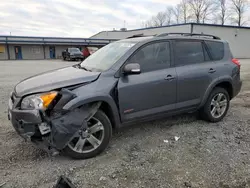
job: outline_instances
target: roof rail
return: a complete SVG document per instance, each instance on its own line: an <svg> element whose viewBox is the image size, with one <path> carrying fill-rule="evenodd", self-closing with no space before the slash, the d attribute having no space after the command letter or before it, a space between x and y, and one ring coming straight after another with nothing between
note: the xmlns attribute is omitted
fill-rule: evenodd
<svg viewBox="0 0 250 188"><path fill-rule="evenodd" d="M144 35L143 33L141 34L136 34L126 38L127 39L141 37L146 37L153 36L157 36L155 35Z"/></svg>
<svg viewBox="0 0 250 188"><path fill-rule="evenodd" d="M127 39L131 38L144 37L144 36L143 32L142 34L136 34L129 37L127 37Z"/></svg>
<svg viewBox="0 0 250 188"><path fill-rule="evenodd" d="M204 37L208 37L219 40L222 39L218 37L213 35L205 34L191 33L163 33L158 35L157 36L157 37L161 37L173 35L189 36L197 36Z"/></svg>

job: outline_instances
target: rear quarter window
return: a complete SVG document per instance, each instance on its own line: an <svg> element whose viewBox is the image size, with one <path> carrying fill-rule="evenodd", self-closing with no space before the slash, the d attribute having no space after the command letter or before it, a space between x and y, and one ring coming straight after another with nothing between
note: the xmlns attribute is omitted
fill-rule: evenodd
<svg viewBox="0 0 250 188"><path fill-rule="evenodd" d="M206 44L209 50L212 57L212 60L218 61L216 60L222 60L224 56L224 43L220 42L209 41L205 41Z"/></svg>

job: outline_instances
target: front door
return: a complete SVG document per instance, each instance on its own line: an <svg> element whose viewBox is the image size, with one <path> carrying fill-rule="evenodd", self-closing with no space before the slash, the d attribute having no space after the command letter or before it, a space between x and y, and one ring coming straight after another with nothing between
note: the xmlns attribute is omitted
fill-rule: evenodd
<svg viewBox="0 0 250 188"><path fill-rule="evenodd" d="M20 60L22 59L22 55L21 46L16 46L14 47L15 53L15 59Z"/></svg>
<svg viewBox="0 0 250 188"><path fill-rule="evenodd" d="M51 59L55 59L55 47L54 46L50 46L49 49L50 53L50 57Z"/></svg>
<svg viewBox="0 0 250 188"><path fill-rule="evenodd" d="M175 109L176 97L176 69L171 67L170 48L170 42L159 42L155 43L152 43L142 47L125 63L139 63L141 68L141 74L137 75L122 75L119 80L118 85L118 91L120 112L121 116L122 122L129 121L136 118L141 118L145 116L153 115L159 113L169 111Z"/></svg>

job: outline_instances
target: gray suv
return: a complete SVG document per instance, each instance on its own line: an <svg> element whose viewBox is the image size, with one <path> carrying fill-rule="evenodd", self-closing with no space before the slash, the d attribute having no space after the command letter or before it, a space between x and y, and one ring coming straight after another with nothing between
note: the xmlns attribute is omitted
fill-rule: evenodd
<svg viewBox="0 0 250 188"><path fill-rule="evenodd" d="M215 122L221 121L227 113L231 99L239 93L242 83L240 79L240 62L232 56L228 43L214 36L181 33L183 34L162 34L157 36L143 37L135 36L131 38L114 42L102 48L81 63L70 67L63 68L34 76L24 80L17 84L10 96L8 116L17 132L24 138L31 141L46 150L52 155L56 155L62 151L71 157L81 159L93 157L102 152L108 145L112 135L112 130L131 124L182 113L198 111L201 117L206 121Z"/></svg>

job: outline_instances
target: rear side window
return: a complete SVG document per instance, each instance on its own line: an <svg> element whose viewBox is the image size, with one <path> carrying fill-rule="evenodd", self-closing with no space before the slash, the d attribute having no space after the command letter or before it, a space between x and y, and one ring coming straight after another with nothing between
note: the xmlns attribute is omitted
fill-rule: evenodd
<svg viewBox="0 0 250 188"><path fill-rule="evenodd" d="M136 53L129 61L129 63L139 63L141 67L142 72L147 72L162 69L170 67L170 43L168 42L160 42L158 43L153 43L143 47L139 50Z"/></svg>
<svg viewBox="0 0 250 188"><path fill-rule="evenodd" d="M188 65L192 64L201 63L205 61L204 50L203 45L201 41L176 41L175 44L175 62L176 66Z"/></svg>
<svg viewBox="0 0 250 188"><path fill-rule="evenodd" d="M205 40L206 45L207 45L210 52L213 60L219 60L223 59L224 55L224 44L222 42L206 41Z"/></svg>

